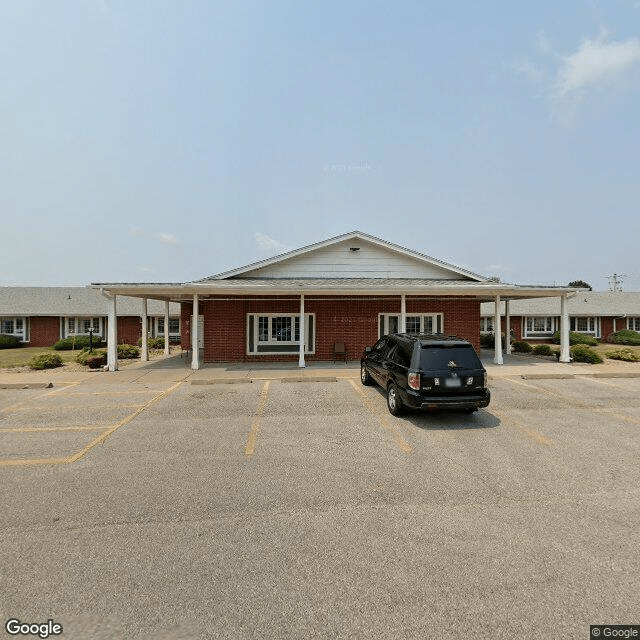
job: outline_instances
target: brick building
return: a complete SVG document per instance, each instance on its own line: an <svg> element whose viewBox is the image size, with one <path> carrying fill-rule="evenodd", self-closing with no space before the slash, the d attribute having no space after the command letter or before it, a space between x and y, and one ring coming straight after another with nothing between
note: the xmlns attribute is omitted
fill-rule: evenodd
<svg viewBox="0 0 640 640"><path fill-rule="evenodd" d="M465 338L480 349L480 303L491 300L498 307L501 297L522 298L556 295L565 298L574 289L508 285L358 231L355 231L266 260L189 283L112 283L92 284L113 296L109 313L114 313L120 295L181 303L182 348L198 345L192 352L192 368L199 368L201 362L221 362L287 360L303 365L312 360L332 360L336 343L344 343L351 359L358 359L365 346L373 344L380 335L399 331L454 334ZM117 368L115 346L109 350L109 368ZM109 336L109 345L116 345L118 337L115 331ZM568 360L568 338L562 355ZM502 362L501 350L496 350L498 363Z"/></svg>

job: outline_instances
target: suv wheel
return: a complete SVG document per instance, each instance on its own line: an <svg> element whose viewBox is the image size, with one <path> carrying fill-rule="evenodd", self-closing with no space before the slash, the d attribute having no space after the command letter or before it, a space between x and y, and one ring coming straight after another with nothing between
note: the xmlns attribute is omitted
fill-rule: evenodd
<svg viewBox="0 0 640 640"><path fill-rule="evenodd" d="M369 373L364 364L362 364L361 367L361 381L363 385L368 386L372 384L372 379Z"/></svg>
<svg viewBox="0 0 640 640"><path fill-rule="evenodd" d="M387 390L387 403L389 411L392 415L396 416L400 415L403 411L403 405L397 388L395 384L390 384Z"/></svg>

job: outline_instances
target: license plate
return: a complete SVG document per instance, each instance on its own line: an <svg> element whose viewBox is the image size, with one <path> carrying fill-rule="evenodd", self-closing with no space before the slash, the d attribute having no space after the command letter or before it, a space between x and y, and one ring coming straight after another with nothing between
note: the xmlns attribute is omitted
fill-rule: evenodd
<svg viewBox="0 0 640 640"><path fill-rule="evenodd" d="M458 378L446 378L444 382L444 386L450 388L461 387L461 380Z"/></svg>

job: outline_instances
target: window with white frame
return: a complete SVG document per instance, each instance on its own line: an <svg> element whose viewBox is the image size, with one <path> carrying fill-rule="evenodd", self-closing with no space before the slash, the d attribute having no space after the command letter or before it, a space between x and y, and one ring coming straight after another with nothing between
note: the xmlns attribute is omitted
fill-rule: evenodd
<svg viewBox="0 0 640 640"><path fill-rule="evenodd" d="M574 317L570 317L570 331L588 334L596 337L600 337L600 317L572 316Z"/></svg>
<svg viewBox="0 0 640 640"><path fill-rule="evenodd" d="M28 325L26 317L17 316L7 317L0 317L0 334L18 337L23 342L28 340L28 333L27 331Z"/></svg>
<svg viewBox="0 0 640 640"><path fill-rule="evenodd" d="M64 320L65 335L69 336L76 335L88 335L91 328L95 335L103 335L103 319L100 317L66 317Z"/></svg>
<svg viewBox="0 0 640 640"><path fill-rule="evenodd" d="M494 332L494 316L484 316L486 317L481 317L480 330L481 334L489 334Z"/></svg>
<svg viewBox="0 0 640 640"><path fill-rule="evenodd" d="M176 337L180 336L180 317L169 317L169 337ZM158 317L156 320L156 336L164 336L165 330L165 317Z"/></svg>
<svg viewBox="0 0 640 640"><path fill-rule="evenodd" d="M551 337L555 331L559 330L559 318L552 316L527 316L524 320L524 333L523 337Z"/></svg>
<svg viewBox="0 0 640 640"><path fill-rule="evenodd" d="M269 313L261 314L247 314L247 353L255 355L260 354L275 354L298 353L300 342L300 314ZM315 314L305 314L305 330L304 341L306 354L315 354Z"/></svg>
<svg viewBox="0 0 640 640"><path fill-rule="evenodd" d="M627 329L638 332L640 332L640 317L628 317L627 320Z"/></svg>
<svg viewBox="0 0 640 640"><path fill-rule="evenodd" d="M443 313L435 313L433 314L406 314L405 325L406 333L422 333L431 334L443 332ZM381 313L379 316L379 337L389 334L401 332L400 323L400 314L385 314Z"/></svg>

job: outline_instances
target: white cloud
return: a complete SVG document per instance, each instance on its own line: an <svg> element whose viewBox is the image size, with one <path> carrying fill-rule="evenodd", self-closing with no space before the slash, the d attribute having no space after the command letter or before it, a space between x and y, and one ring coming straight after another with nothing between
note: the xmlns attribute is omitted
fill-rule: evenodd
<svg viewBox="0 0 640 640"><path fill-rule="evenodd" d="M278 241L266 235L259 232L254 233L255 241L260 251L264 253L268 253L274 255L285 252L288 248Z"/></svg>
<svg viewBox="0 0 640 640"><path fill-rule="evenodd" d="M561 65L557 72L554 87L555 96L561 98L578 94L581 90L605 85L619 78L635 64L640 60L640 40L633 38L620 42L608 42L606 34L592 40L584 40L576 52L566 56L561 56Z"/></svg>
<svg viewBox="0 0 640 640"><path fill-rule="evenodd" d="M155 233L155 238L160 242L165 244L178 245L181 243L174 234L166 232Z"/></svg>
<svg viewBox="0 0 640 640"><path fill-rule="evenodd" d="M513 64L513 68L524 76L529 80L536 83L543 81L547 76L546 72L527 60L520 60L522 61L517 61Z"/></svg>

